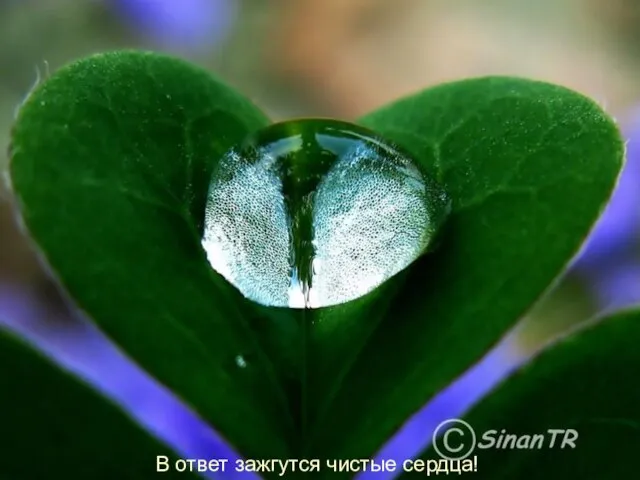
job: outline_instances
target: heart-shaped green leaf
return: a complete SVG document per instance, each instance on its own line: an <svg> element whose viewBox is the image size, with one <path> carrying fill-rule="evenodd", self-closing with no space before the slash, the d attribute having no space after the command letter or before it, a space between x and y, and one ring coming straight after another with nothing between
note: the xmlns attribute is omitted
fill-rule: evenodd
<svg viewBox="0 0 640 480"><path fill-rule="evenodd" d="M350 313L344 324L372 324L384 317L363 350L352 349L357 359L344 378L340 363L326 375L325 387L337 392L321 423L314 448L330 457L367 458L414 412L486 353L552 283L578 249L612 193L623 159L623 141L613 121L590 99L560 86L514 78L480 78L442 85L407 98L364 117L360 122L408 149L426 170L434 173L452 198L453 210L439 250L419 260L396 282L399 292L392 301L385 297L363 314ZM326 340L325 350L341 341L340 337Z"/></svg>
<svg viewBox="0 0 640 480"><path fill-rule="evenodd" d="M100 327L148 371L196 409L241 451L251 456L286 457L291 420L274 370L251 331L241 295L210 268L200 245L205 200L212 167L226 150L269 121L249 102L210 77L208 73L179 60L138 52L120 52L90 56L58 71L31 94L19 113L12 137L10 174L24 222L67 291Z"/></svg>
<svg viewBox="0 0 640 480"><path fill-rule="evenodd" d="M576 332L552 344L500 385L468 413L464 420L474 429L478 446L471 453L477 457L477 469L473 478L505 480L517 478L540 479L592 478L597 479L624 479L637 477L637 455L640 450L640 385L637 374L640 370L640 310L629 310L589 323ZM458 455L472 448L470 431L465 431L445 444L442 437L436 440L436 447L446 456L448 446L454 451L463 446ZM431 447L422 457L425 461L438 459L437 451ZM514 449L519 440L521 449Z"/></svg>
<svg viewBox="0 0 640 480"><path fill-rule="evenodd" d="M595 221L613 187L621 163L622 143L613 122L591 101L574 92L548 84L508 78L490 78L447 84L398 102L363 119L362 123L404 148L444 184L453 201L453 213L439 252L426 256L366 296L349 303L316 310L295 310L261 307L249 302L210 268L200 243L210 173L224 153L269 122L254 106L203 72L176 59L150 54L123 52L94 56L62 69L31 94L21 111L13 134L11 177L26 226L69 293L90 316L142 366L193 406L244 454L253 457L369 457L408 416L476 360L514 323L562 270Z"/></svg>
<svg viewBox="0 0 640 480"><path fill-rule="evenodd" d="M127 479L136 480L155 479L159 475L156 469L157 456L165 456L173 460L178 457L143 430L123 412L82 382L61 370L49 360L7 330L0 327L0 364L4 366L0 375L0 410L2 414L2 434L6 440L3 444L0 463L0 478L10 480L28 480L39 478L78 480L94 479L99 480ZM162 474L168 478L197 478L197 476L172 469Z"/></svg>

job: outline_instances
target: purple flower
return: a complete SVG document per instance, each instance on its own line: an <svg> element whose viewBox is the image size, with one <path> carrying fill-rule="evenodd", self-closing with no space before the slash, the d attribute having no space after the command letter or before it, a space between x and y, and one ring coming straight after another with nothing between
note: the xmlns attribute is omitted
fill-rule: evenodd
<svg viewBox="0 0 640 480"><path fill-rule="evenodd" d="M613 266L603 271L601 275L594 275L591 279L590 285L594 296L598 304L602 309L607 310L615 309L634 304L640 303L640 258L632 261L622 262Z"/></svg>
<svg viewBox="0 0 640 480"><path fill-rule="evenodd" d="M218 43L227 35L235 17L237 1L227 0L110 0L114 7L136 29L156 45L164 49L178 51L184 53L196 53L207 50Z"/></svg>
<svg viewBox="0 0 640 480"><path fill-rule="evenodd" d="M640 283L634 280L633 272L638 273L638 265L640 261L640 114L628 129L627 159L616 188L608 205L585 244L584 248L573 265L573 272L586 280L601 308L621 307L640 301Z"/></svg>

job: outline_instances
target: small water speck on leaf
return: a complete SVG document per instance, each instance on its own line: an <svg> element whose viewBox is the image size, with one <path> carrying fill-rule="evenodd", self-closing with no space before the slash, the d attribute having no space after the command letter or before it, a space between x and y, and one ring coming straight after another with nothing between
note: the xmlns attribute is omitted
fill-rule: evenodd
<svg viewBox="0 0 640 480"><path fill-rule="evenodd" d="M235 362L237 366L241 368L245 368L247 367L247 363L245 359L242 355L237 355L235 358Z"/></svg>

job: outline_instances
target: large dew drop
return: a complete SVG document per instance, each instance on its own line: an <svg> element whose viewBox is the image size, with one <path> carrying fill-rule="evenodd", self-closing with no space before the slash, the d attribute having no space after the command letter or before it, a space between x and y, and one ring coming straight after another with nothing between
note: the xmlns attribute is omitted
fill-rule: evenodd
<svg viewBox="0 0 640 480"><path fill-rule="evenodd" d="M406 267L425 252L447 215L449 202L441 187L423 173L406 154L368 130L344 122L308 119L275 124L259 132L224 156L214 170L208 195L202 244L212 267L251 300L270 306L301 308L316 308L343 303L363 296Z"/></svg>

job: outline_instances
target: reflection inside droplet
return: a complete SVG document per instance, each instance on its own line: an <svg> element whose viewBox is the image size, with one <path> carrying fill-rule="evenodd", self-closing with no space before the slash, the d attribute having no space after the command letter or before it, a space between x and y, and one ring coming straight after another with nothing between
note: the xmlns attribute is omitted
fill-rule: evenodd
<svg viewBox="0 0 640 480"><path fill-rule="evenodd" d="M344 122L310 119L275 124L259 132L224 156L214 170L207 200L204 233L202 243L211 266L250 299L265 305L298 308L315 308L343 303L366 294L405 268L425 251L448 213L448 200L442 189L405 154L370 131Z"/></svg>

